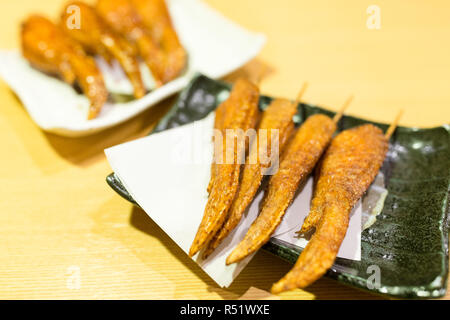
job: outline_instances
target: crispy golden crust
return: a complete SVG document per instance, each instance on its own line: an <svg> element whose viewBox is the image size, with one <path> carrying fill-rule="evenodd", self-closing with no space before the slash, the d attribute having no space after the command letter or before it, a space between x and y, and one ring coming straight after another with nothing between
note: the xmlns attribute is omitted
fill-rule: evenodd
<svg viewBox="0 0 450 320"><path fill-rule="evenodd" d="M272 287L272 292L276 293L297 288L303 288L309 285L319 278L332 266L347 230L351 210L367 189L377 174L384 160L388 147L388 142L379 128L369 124L344 131L335 138L324 156L317 185L318 190L315 197L320 198L321 218L315 233L302 253L291 271Z"/></svg>
<svg viewBox="0 0 450 320"><path fill-rule="evenodd" d="M242 90L245 88L244 83L240 84L239 80L234 86L227 100L223 101L216 109L215 116L214 129L219 130L224 135L224 127L226 123L229 123L232 118L233 112L237 105L236 100L243 92ZM210 193L212 188L215 177L216 169L216 165L215 161L216 155L216 150L214 150L214 155L213 160L211 164L211 175L209 183L207 188L207 192ZM213 143L214 141L214 135L213 137Z"/></svg>
<svg viewBox="0 0 450 320"><path fill-rule="evenodd" d="M235 134L233 139L234 143L226 143L226 137L224 134L223 141L224 163L215 165L215 177L205 210L203 218L189 252L190 257L194 255L205 246L223 223L237 189L239 180L241 157L245 148L245 143L237 143L243 141ZM234 110L231 117L225 117L223 125L224 130L230 129L234 131L240 129L244 132L249 129L255 127L259 112L258 108L259 92L258 88L250 82L244 79L239 79L234 86L229 98L230 102L229 109ZM226 158L226 154L232 154L234 159L233 163L227 163Z"/></svg>
<svg viewBox="0 0 450 320"><path fill-rule="evenodd" d="M124 46L124 40L113 32L96 12L94 8L80 1L74 1L67 4L62 13L61 18L61 27L66 34L81 44L88 53L101 55L109 62L113 56L119 62L127 75L134 89L134 97L139 98L144 96L146 91L142 80L137 57L131 54L129 48ZM71 13L67 9L74 5L78 7L80 11L80 24L79 28L73 28L70 24Z"/></svg>
<svg viewBox="0 0 450 320"><path fill-rule="evenodd" d="M164 71L163 82L167 82L174 79L182 72L186 65L187 57L186 52L181 44L174 28L167 8L164 0L132 0L132 2L142 19L143 23L146 27L152 37L153 41L162 48L166 56L167 65Z"/></svg>
<svg viewBox="0 0 450 320"><path fill-rule="evenodd" d="M21 36L22 54L31 64L45 72L60 75L68 83L73 84L75 80L75 75L70 64L69 56L72 52L81 50L81 47L76 47L76 44L66 41L61 33L53 23L44 17L36 15L32 15L23 22L21 27Z"/></svg>
<svg viewBox="0 0 450 320"><path fill-rule="evenodd" d="M101 109L107 100L108 93L104 83L103 78L93 59L85 56L84 57L76 55L71 58L71 65L76 76L77 81L85 95L87 96L91 103L88 114L88 119L93 119L100 113Z"/></svg>
<svg viewBox="0 0 450 320"><path fill-rule="evenodd" d="M282 99L277 99L272 102L264 112L259 126L259 130L266 130L267 134L267 139L261 139L258 133L258 142L252 143L250 152L243 170L241 182L236 196L229 211L227 220L223 226L213 237L204 253L204 257L208 256L238 224L244 212L253 199L259 187L264 176L264 170L268 168L276 159L275 157L279 154L270 155L271 145L270 137L272 128L278 130L279 145L278 146L278 152L280 155L288 139L294 131L293 117L297 111L297 106L288 100ZM270 163L262 164L258 155L258 150L268 150L267 157L274 157ZM257 159L256 164L248 159Z"/></svg>
<svg viewBox="0 0 450 320"><path fill-rule="evenodd" d="M76 80L83 91L90 101L91 105L89 110L88 119L95 118L100 111L107 99L108 94L104 84L103 78L100 72L96 66L94 60L86 55L82 47L64 34L58 27L45 17L34 15L28 18L22 25L21 39L22 43L22 52L25 58L34 66L46 72L56 74L72 86Z"/></svg>
<svg viewBox="0 0 450 320"><path fill-rule="evenodd" d="M310 211L303 224L300 231L297 233L302 234L307 234L315 227L316 227L322 215L325 196L319 195L325 191L327 191L322 188L318 188L318 178L320 175L320 171L322 164L320 160L315 170L314 181L314 187L313 198L311 204Z"/></svg>
<svg viewBox="0 0 450 320"><path fill-rule="evenodd" d="M231 122L234 118L234 113L239 111L240 107L239 107L243 96L247 95L248 87L248 81L242 78L241 78L236 81L228 98L219 105L216 109L215 116L214 129L219 130L222 135L225 135L225 129L230 128ZM216 150L214 150L214 155L213 160L211 166L211 176L207 190L209 194L212 188L215 177L216 171L216 165L215 161L216 157ZM250 128L254 126L254 124L250 122ZM220 144L217 144L217 147L220 147ZM257 120L253 119L252 121ZM214 135L213 140L214 142Z"/></svg>
<svg viewBox="0 0 450 320"><path fill-rule="evenodd" d="M100 16L107 22L111 29L118 33L134 44L140 55L148 66L152 73L158 87L164 83L164 75L166 67L166 60L163 52L154 41L146 29L142 20L136 9L132 4L130 0L98 0L96 9Z"/></svg>
<svg viewBox="0 0 450 320"><path fill-rule="evenodd" d="M227 258L226 263L229 264L237 262L259 249L263 244L267 242L280 223L284 215L286 210L293 200L296 192L299 186L309 174L312 170L331 139L332 135L336 128L335 124L329 117L319 114L309 117L297 132L283 155L278 172L271 177L265 196L260 214L256 220L252 224L244 238Z"/></svg>

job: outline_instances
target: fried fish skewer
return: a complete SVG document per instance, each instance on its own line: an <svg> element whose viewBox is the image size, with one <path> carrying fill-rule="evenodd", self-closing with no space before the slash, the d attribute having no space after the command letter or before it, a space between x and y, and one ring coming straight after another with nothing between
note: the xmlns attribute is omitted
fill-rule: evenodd
<svg viewBox="0 0 450 320"><path fill-rule="evenodd" d="M314 193L313 198L311 202L311 206L310 211L303 224L300 231L297 232L297 234L303 235L311 232L313 228L317 226L322 216L326 202L325 203L327 189L326 187L322 187L321 184L325 184L328 182L323 179L319 181L320 173L322 165L320 164L317 169L316 176L317 181L316 181ZM395 125L389 128L392 132L387 131L386 134L387 140L390 136L395 129ZM401 116L402 112L400 112L392 124L396 124Z"/></svg>
<svg viewBox="0 0 450 320"><path fill-rule="evenodd" d="M141 17L143 22L156 44L160 46L166 55L167 61L167 65L163 77L163 82L167 82L174 79L182 72L186 65L187 59L187 55L173 27L169 12L164 0L131 0L134 6Z"/></svg>
<svg viewBox="0 0 450 320"><path fill-rule="evenodd" d="M231 253L227 258L226 264L231 264L240 261L257 250L270 239L270 237L280 223L287 209L294 199L295 194L301 183L305 181L331 140L332 136L336 129L336 122L327 116L320 114L316 114L308 118L299 129L293 138L288 147L283 155L278 171L270 178L268 187L265 193L263 204L260 214L252 224L244 238ZM341 114L348 105L347 102L342 109ZM338 121L340 117L334 120Z"/></svg>
<svg viewBox="0 0 450 320"><path fill-rule="evenodd" d="M327 190L319 187L318 177L320 176L320 170L322 163L320 162L316 169L313 198L311 202L311 206L310 211L303 224L301 230L296 233L301 234L307 234L316 226L320 219L322 214L324 203L324 198L318 194ZM339 120L342 115L341 111L335 115L335 121L337 116ZM354 97L350 97L347 103L351 103L350 102Z"/></svg>
<svg viewBox="0 0 450 320"><path fill-rule="evenodd" d="M230 98L226 100L219 105L216 110L215 116L214 129L219 131L223 136L224 132L224 127L229 123L233 116L234 109L236 108L236 103L232 97L228 97ZM220 152L220 150L214 150L214 154L213 159L211 166L211 177L207 188L207 192L210 193L214 182L216 170L216 163L215 159L216 159L217 152ZM236 91L233 97L239 95ZM236 87L235 91L239 89L242 87ZM216 135L213 135L213 143L214 141ZM214 143L215 148L216 147L217 143Z"/></svg>
<svg viewBox="0 0 450 320"><path fill-rule="evenodd" d="M156 45L144 26L141 18L132 4L129 0L98 0L96 9L100 16L107 22L111 29L124 37L133 44L151 71L155 80L157 88L164 83L164 71L166 67L166 59L164 54L160 48Z"/></svg>
<svg viewBox="0 0 450 320"><path fill-rule="evenodd" d="M277 99L272 102L264 112L258 130L265 130L267 136L263 139L258 132L257 140L252 144L249 156L243 170L241 182L235 198L229 211L227 220L223 226L213 238L204 253L204 259L218 246L239 223L245 210L252 201L263 179L266 170L277 161L276 156L279 156L286 145L294 130L294 125L293 118L297 111L297 106L306 89L307 84L305 83L299 93L295 102L293 102L283 99ZM271 130L278 130L278 154L268 154L269 161L263 165L258 155L261 149L269 152L272 150L271 141ZM255 159L256 161L250 159Z"/></svg>
<svg viewBox="0 0 450 320"><path fill-rule="evenodd" d="M189 252L191 257L204 248L223 223L232 201L236 193L238 186L242 157L245 152L245 144L242 140L239 132L245 132L249 129L254 128L259 115L258 103L259 99L259 90L254 84L244 79L239 79L234 86L227 101L227 109L232 111L233 116L224 123L223 127L227 134L222 139L223 146L222 155L232 155L232 159L226 159L225 163L215 165L215 176L212 188L205 209L203 218Z"/></svg>
<svg viewBox="0 0 450 320"><path fill-rule="evenodd" d="M271 290L275 294L285 291L308 286L322 276L333 264L348 227L350 213L353 207L370 185L376 176L384 160L388 147L388 141L396 126L397 119L384 136L380 129L370 124L364 125L341 132L332 142L324 157L317 187L327 189L319 195L325 197L323 214L317 227L316 231L301 254L293 268L281 280L274 284Z"/></svg>
<svg viewBox="0 0 450 320"><path fill-rule="evenodd" d="M237 106L233 99L227 99L216 108L214 127L214 129L219 131L222 135L226 133L224 129L228 126L231 120L233 119L234 113L237 109L236 106ZM209 183L207 189L208 194L210 193L214 182L216 171L216 155L219 150L215 150L217 148L224 147L219 144L214 143L215 147L213 160L211 164L211 175ZM256 78L255 76L254 82L257 87L259 87L263 77L266 67L264 66L262 70ZM244 88L244 86L236 86L235 91L239 90L240 88ZM237 92L234 92L234 97L240 96L241 94ZM215 134L213 140L213 142L215 138Z"/></svg>
<svg viewBox="0 0 450 320"><path fill-rule="evenodd" d="M93 7L80 1L72 1L64 9L61 16L61 27L65 32L69 36L80 43L86 51L92 54L97 54L102 56L108 61L113 57L118 61L127 75L134 89L134 97L139 98L144 96L146 91L142 80L138 62L136 57L131 54L127 48L123 46L123 39L119 38L116 34L112 32L100 16L98 15ZM80 11L80 24L79 28L71 28L67 22L71 15L67 9L72 6L77 6Z"/></svg>
<svg viewBox="0 0 450 320"><path fill-rule="evenodd" d="M88 114L88 119L92 119L96 117L107 100L108 94L104 84L103 78L93 59L87 56L80 45L66 36L55 24L46 18L38 15L32 15L22 25L21 37L22 45L22 52L25 58L34 66L46 72L58 75L66 82L72 85L77 82L90 102L90 106Z"/></svg>

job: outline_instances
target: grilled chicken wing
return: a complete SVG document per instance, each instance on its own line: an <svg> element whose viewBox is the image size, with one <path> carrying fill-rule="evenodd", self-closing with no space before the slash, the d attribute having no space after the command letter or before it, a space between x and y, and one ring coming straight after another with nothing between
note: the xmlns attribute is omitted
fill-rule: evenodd
<svg viewBox="0 0 450 320"><path fill-rule="evenodd" d="M318 114L309 117L293 137L283 155L278 172L270 178L268 187L265 194L261 211L257 218L250 227L244 238L231 253L227 258L226 263L229 264L237 262L256 251L267 242L280 223L287 209L292 202L296 192L300 185L307 177L311 172L325 149L328 145L336 128L335 122L325 115Z"/></svg>
<svg viewBox="0 0 450 320"><path fill-rule="evenodd" d="M87 56L81 46L67 37L56 25L46 18L38 15L32 15L23 23L21 32L22 50L24 57L34 66L45 72L60 76L63 80L72 85L77 82L90 101L91 104L88 115L89 120L97 116L107 99L108 94L104 84L103 78L93 59Z"/></svg>
<svg viewBox="0 0 450 320"><path fill-rule="evenodd" d="M309 285L322 276L332 265L347 231L350 213L353 207L370 185L376 176L384 160L388 147L388 140L379 128L369 124L341 132L332 142L323 159L317 186L318 191L314 199L321 198L321 217L314 234L291 271L272 287L272 292L276 293L297 288L303 288Z"/></svg>
<svg viewBox="0 0 450 320"><path fill-rule="evenodd" d="M227 101L223 102L226 112L232 112L232 117L226 117L224 123L222 124L225 131L229 129L228 133L233 133L228 142L225 134L221 143L223 147L221 151L224 161L215 165L215 171L214 180L205 210L203 218L189 252L190 257L194 255L200 250L205 247L223 223L236 193L238 186L242 157L245 152L245 144L240 136L239 130L245 133L247 130L255 127L259 114L258 104L259 96L259 90L255 85L244 79L239 79L234 86ZM233 159L227 159L226 155L233 155Z"/></svg>
<svg viewBox="0 0 450 320"><path fill-rule="evenodd" d="M175 30L174 30L170 16L164 0L132 0L132 2L142 19L143 24L145 25L155 43L160 46L166 55L167 63L163 78L163 82L167 82L174 79L182 72L186 65L187 56L186 52L180 42Z"/></svg>
<svg viewBox="0 0 450 320"><path fill-rule="evenodd" d="M204 257L208 256L239 223L244 212L253 199L263 179L266 170L277 161L276 157L280 155L290 137L294 130L293 116L297 113L297 105L285 99L275 99L264 112L258 129L266 132L265 138L261 138L261 131L258 134L258 140L253 143L250 148L250 153L243 170L242 177L238 191L228 214L228 217L224 225L215 235L208 245L207 249L204 253ZM272 150L271 141L271 135L273 129L278 130L278 154L268 154ZM259 155L259 150L267 150L267 157L272 159L266 163L262 163ZM250 159L256 159L256 161L250 161Z"/></svg>
<svg viewBox="0 0 450 320"><path fill-rule="evenodd" d="M142 80L137 59L130 51L129 47L124 46L124 39L122 39L110 29L100 16L98 15L93 7L80 1L73 1L66 5L61 16L61 26L65 33L82 45L87 52L103 56L108 61L113 57L119 62L127 75L134 89L134 97L139 98L144 96L146 91ZM68 22L71 16L67 9L74 5L80 9L80 24L79 28L73 28Z"/></svg>
<svg viewBox="0 0 450 320"><path fill-rule="evenodd" d="M113 30L123 36L135 46L140 55L144 60L153 74L157 86L161 86L165 82L166 58L163 51L157 45L154 41L144 25L140 16L131 2L131 0L98 0L96 8L99 14L108 24Z"/></svg>

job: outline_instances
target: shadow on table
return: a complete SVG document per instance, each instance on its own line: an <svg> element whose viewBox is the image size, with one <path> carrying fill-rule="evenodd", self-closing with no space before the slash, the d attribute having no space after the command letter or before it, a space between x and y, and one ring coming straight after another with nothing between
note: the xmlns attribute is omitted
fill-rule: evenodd
<svg viewBox="0 0 450 320"><path fill-rule="evenodd" d="M280 279L283 275L289 271L292 265L262 250L259 251L239 275L230 287L226 288L221 288L190 258L184 252L142 209L134 206L131 213L130 220L131 225L137 229L159 240L162 245L187 268L193 272L195 276L208 285L208 290L217 294L226 299L261 299L298 298L299 295L294 292L283 294L279 297L270 294L270 288L273 283ZM333 280L324 278L311 285L301 296L306 298L327 299L376 299L380 297L343 285ZM171 278L170 272L164 275Z"/></svg>
<svg viewBox="0 0 450 320"><path fill-rule="evenodd" d="M140 231L150 236L158 239L163 246L175 257L187 268L193 272L195 276L210 286L214 286L215 282L190 258L183 251L152 219L151 220L148 216L142 209L136 206L133 206L130 217L130 224ZM166 274L164 275L170 278L170 274Z"/></svg>
<svg viewBox="0 0 450 320"><path fill-rule="evenodd" d="M87 165L98 156L103 154L103 149L147 135L153 127L169 108L166 102L163 104L159 104L138 117L116 127L108 129L103 132L91 136L76 138L66 138L52 134L46 133L46 137L52 147L65 159L77 165Z"/></svg>
<svg viewBox="0 0 450 320"><path fill-rule="evenodd" d="M48 168L48 159L51 155L47 154L43 157L43 147L49 144L58 156L78 166L86 166L93 162L103 157L103 149L147 135L153 127L175 102L177 94L157 104L144 112L121 124L97 133L83 137L65 137L43 131L34 124L17 96L11 91L18 103L23 108L24 112L23 116L29 118L28 120L18 119L12 119L10 122L21 139L33 159L44 172L49 171L54 172L55 168Z"/></svg>
<svg viewBox="0 0 450 320"><path fill-rule="evenodd" d="M151 131L154 126L173 104L176 98L174 96L159 103L135 117L119 125L95 134L83 137L75 138L68 138L49 133L44 133L50 145L57 151L60 156L73 163L79 165L87 165L93 159L99 155L103 155L103 149L147 135Z"/></svg>

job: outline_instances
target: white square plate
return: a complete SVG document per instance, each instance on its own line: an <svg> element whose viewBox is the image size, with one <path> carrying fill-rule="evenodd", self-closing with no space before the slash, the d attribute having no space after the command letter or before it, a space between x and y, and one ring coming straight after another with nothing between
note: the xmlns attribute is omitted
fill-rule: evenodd
<svg viewBox="0 0 450 320"><path fill-rule="evenodd" d="M166 0L176 30L189 56L188 70L180 77L149 93L140 99L125 103L116 103L108 102L103 108L99 116L92 120L87 120L87 111L89 103L85 96L77 93L71 86L55 78L46 75L30 67L27 61L16 51L0 51L0 75L21 100L31 117L43 130L66 136L76 137L91 134L121 123L131 118L185 87L196 72L200 72L212 78L219 78L234 71L246 63L258 54L265 42L265 35L248 31L228 20L199 0ZM102 70L106 80L113 76L105 73L103 68Z"/></svg>

